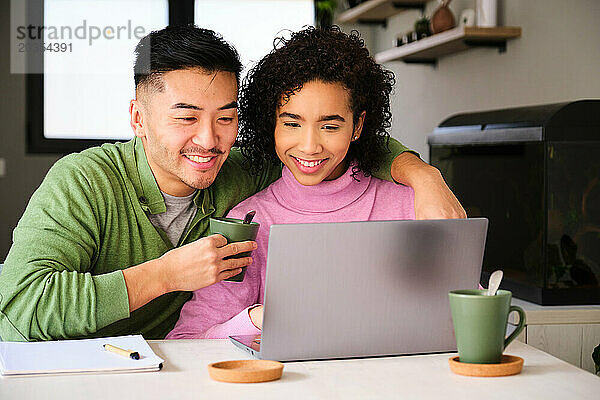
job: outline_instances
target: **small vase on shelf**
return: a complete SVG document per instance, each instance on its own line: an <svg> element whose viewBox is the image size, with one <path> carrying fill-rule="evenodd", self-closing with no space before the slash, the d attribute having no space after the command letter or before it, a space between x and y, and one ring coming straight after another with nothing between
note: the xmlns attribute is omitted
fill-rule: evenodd
<svg viewBox="0 0 600 400"><path fill-rule="evenodd" d="M448 6L451 0L440 0L440 5L433 13L431 17L431 32L434 34L442 32L451 29L455 27L455 20L454 16L452 12Z"/></svg>

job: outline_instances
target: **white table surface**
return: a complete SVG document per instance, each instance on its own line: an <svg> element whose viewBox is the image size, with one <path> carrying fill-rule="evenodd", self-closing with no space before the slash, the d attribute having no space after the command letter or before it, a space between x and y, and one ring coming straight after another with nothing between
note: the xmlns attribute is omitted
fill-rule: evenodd
<svg viewBox="0 0 600 400"><path fill-rule="evenodd" d="M212 381L208 375L207 364L217 361L252 358L226 340L178 340L149 342L157 354L166 360L162 372L92 375L66 375L27 377L0 377L0 400L20 399L86 399L211 399L357 399L514 399L600 399L600 378L525 344L514 341L505 353L521 356L526 362L520 375L507 377L481 378L455 375L449 369L448 362L449 354L285 363L283 378L277 381L254 384L235 384Z"/></svg>

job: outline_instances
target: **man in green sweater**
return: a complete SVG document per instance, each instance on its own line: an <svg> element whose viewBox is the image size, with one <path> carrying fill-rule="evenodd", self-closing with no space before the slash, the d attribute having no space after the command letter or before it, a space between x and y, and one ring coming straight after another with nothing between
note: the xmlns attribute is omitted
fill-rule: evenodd
<svg viewBox="0 0 600 400"><path fill-rule="evenodd" d="M238 150L232 148L237 135L237 90L242 67L236 51L212 31L187 26L165 28L142 39L136 48L137 59L134 67L136 98L130 102L131 125L136 137L127 143L107 144L64 157L55 164L31 199L13 234L13 242L0 277L0 338L10 341L43 340L140 334L149 339L163 338L174 326L182 306L191 296L191 292L235 275L252 262L251 258L224 260L228 256L256 248L254 242L230 244L220 235L207 236L210 216L223 216L236 204L267 186L281 176L281 167L273 166L256 175L249 173ZM377 177L410 185L415 189L417 218L465 217L464 211L435 168L430 167L396 141L391 141L389 158L382 161Z"/></svg>

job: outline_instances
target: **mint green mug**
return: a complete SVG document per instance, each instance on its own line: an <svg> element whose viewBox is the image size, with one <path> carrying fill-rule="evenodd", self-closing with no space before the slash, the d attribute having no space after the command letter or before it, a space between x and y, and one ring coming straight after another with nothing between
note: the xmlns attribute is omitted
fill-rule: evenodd
<svg viewBox="0 0 600 400"><path fill-rule="evenodd" d="M449 292L449 299L460 362L486 364L500 363L504 349L523 331L526 322L525 312L520 307L511 305L512 292L500 289L495 296L485 296L486 290L474 290L457 290ZM515 310L519 315L519 323L517 328L509 337L505 337L509 314Z"/></svg>
<svg viewBox="0 0 600 400"><path fill-rule="evenodd" d="M211 234L221 234L226 238L228 243L245 241L250 240L255 240L260 226L260 224L256 222L252 222L249 224L243 224L243 220L234 218L228 218L224 217L218 218L210 218L209 222ZM244 281L245 274L247 267L243 267L241 272L239 274L225 280L225 281L240 282ZM252 252L244 252L226 258L224 259L249 257Z"/></svg>

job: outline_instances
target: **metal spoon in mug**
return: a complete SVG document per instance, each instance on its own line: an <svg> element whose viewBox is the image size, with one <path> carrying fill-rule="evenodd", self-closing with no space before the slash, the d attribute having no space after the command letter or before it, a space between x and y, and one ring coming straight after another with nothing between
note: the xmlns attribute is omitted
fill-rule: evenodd
<svg viewBox="0 0 600 400"><path fill-rule="evenodd" d="M243 224L250 224L256 213L256 211L252 210L253 211L249 211L245 216L244 221L243 219Z"/></svg>
<svg viewBox="0 0 600 400"><path fill-rule="evenodd" d="M503 277L503 271L501 270L497 270L492 273L490 277L487 291L484 295L491 296L497 295L496 294L496 293L499 287Z"/></svg>

